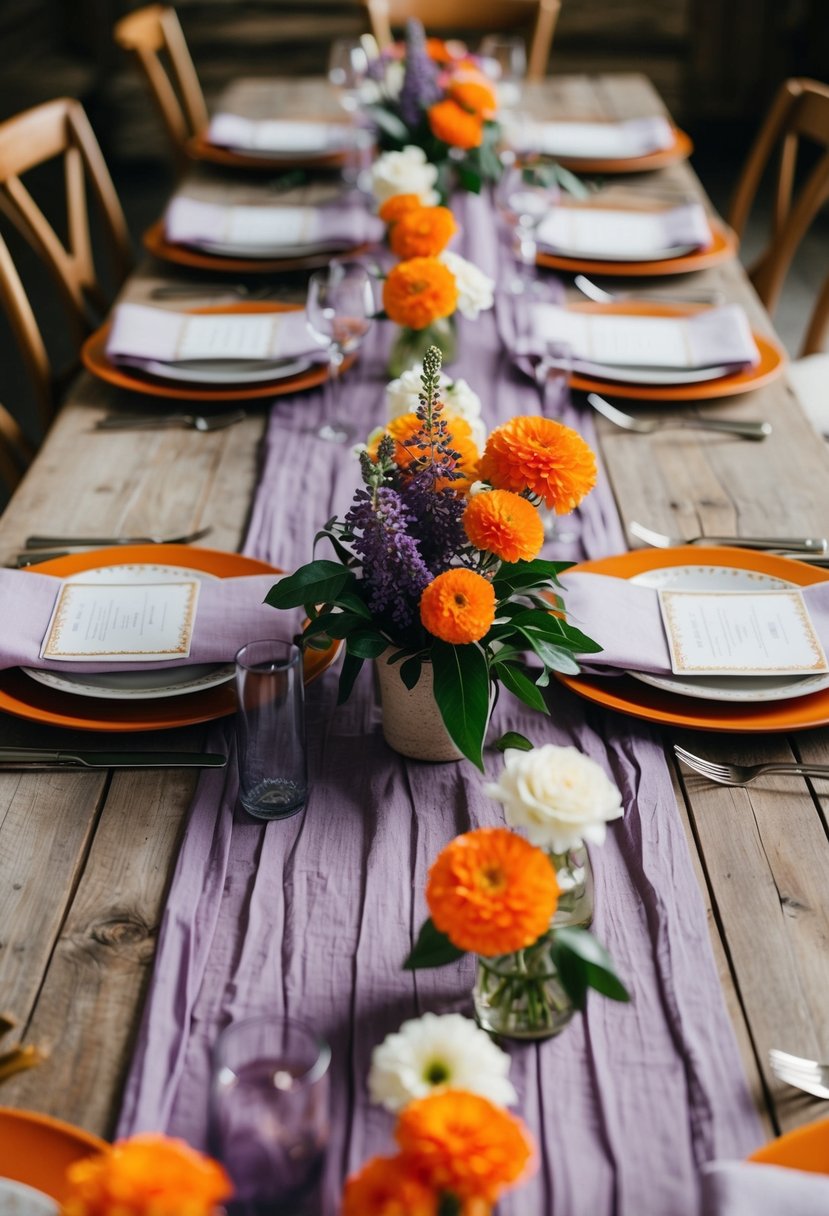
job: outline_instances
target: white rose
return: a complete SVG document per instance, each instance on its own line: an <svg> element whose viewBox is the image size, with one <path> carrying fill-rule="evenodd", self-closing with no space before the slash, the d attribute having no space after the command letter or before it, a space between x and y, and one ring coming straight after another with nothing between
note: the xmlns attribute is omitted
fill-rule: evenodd
<svg viewBox="0 0 829 1216"><path fill-rule="evenodd" d="M458 289L458 310L469 319L476 319L480 312L492 308L494 301L494 282L475 265L451 251L445 251L438 257L447 267L455 278Z"/></svg>
<svg viewBox="0 0 829 1216"><path fill-rule="evenodd" d="M375 161L371 169L371 188L379 207L388 199L400 194L417 194L423 205L432 206L438 203L439 197L434 188L438 173L437 167L429 163L423 150L415 146L407 146L402 151L386 152Z"/></svg>
<svg viewBox="0 0 829 1216"><path fill-rule="evenodd" d="M504 804L506 822L512 828L524 828L531 843L563 853L584 841L600 845L605 839L607 822L623 815L620 792L595 762L573 747L560 747L550 744L528 751L507 748L504 754L504 769L498 782L486 785L486 794Z"/></svg>
<svg viewBox="0 0 829 1216"><path fill-rule="evenodd" d="M448 411L462 418L469 423L474 441L479 451L483 451L486 441L486 428L481 418L481 400L468 383L464 379L453 380L445 373L441 371L440 380L443 401ZM387 416L390 421L402 415L413 412L418 408L421 386L422 364L417 364L403 372L399 378L389 383L386 388L386 404Z"/></svg>
<svg viewBox="0 0 829 1216"><path fill-rule="evenodd" d="M469 423L474 441L479 451L483 452L486 443L487 433L486 428L481 417L481 401L477 394L465 380L457 379L448 384L445 390L444 399L447 409L462 418Z"/></svg>

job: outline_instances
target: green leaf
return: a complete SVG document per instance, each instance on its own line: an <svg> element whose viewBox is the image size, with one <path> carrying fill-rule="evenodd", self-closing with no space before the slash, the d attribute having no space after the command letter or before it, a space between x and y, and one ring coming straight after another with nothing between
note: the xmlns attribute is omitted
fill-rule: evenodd
<svg viewBox="0 0 829 1216"><path fill-rule="evenodd" d="M465 952L454 946L447 936L438 930L430 917L423 924L414 947L403 964L404 970L413 970L439 967L455 961L463 956Z"/></svg>
<svg viewBox="0 0 829 1216"><path fill-rule="evenodd" d="M313 543L313 551L315 551L318 542L324 539L330 542L341 563L345 566L350 566L354 564L355 560L354 556L342 543L340 539L326 528L316 533Z"/></svg>
<svg viewBox="0 0 829 1216"><path fill-rule="evenodd" d="M612 1000L623 1002L631 1001L630 994L616 973L612 959L603 945L590 933L583 929L570 927L554 930L551 957L559 973L563 987L578 1010L582 1010L586 1007L587 991L591 988Z"/></svg>
<svg viewBox="0 0 829 1216"><path fill-rule="evenodd" d="M362 628L364 623L363 618L353 613L331 612L325 612L310 621L303 631L303 638L308 639L323 634L333 639L344 639L355 629Z"/></svg>
<svg viewBox="0 0 829 1216"><path fill-rule="evenodd" d="M582 199L588 198L591 193L583 181L570 171L556 162L555 169L555 175L561 188L575 198Z"/></svg>
<svg viewBox="0 0 829 1216"><path fill-rule="evenodd" d="M543 697L534 683L517 667L504 663L497 663L497 675L506 689L528 706L545 714L549 714L549 710Z"/></svg>
<svg viewBox="0 0 829 1216"><path fill-rule="evenodd" d="M422 661L420 657L416 655L409 658L400 666L400 676L404 684L408 690L412 690L416 685L420 677L422 666Z"/></svg>
<svg viewBox="0 0 829 1216"><path fill-rule="evenodd" d="M565 674L578 674L580 670L579 666L568 651L562 647L551 644L547 638L536 630L523 628L519 631L527 640L533 650L547 667Z"/></svg>
<svg viewBox="0 0 829 1216"><path fill-rule="evenodd" d="M362 659L376 659L390 646L388 640L381 634L374 630L362 628L348 634L346 643L347 653Z"/></svg>
<svg viewBox="0 0 829 1216"><path fill-rule="evenodd" d="M500 738L495 741L494 746L496 749L502 752L508 749L515 749L525 751L533 750L534 746L528 738L518 732L510 731L504 733Z"/></svg>
<svg viewBox="0 0 829 1216"><path fill-rule="evenodd" d="M367 107L369 115L381 130L403 145L408 141L409 133L407 127L398 116L379 106Z"/></svg>
<svg viewBox="0 0 829 1216"><path fill-rule="evenodd" d="M489 677L486 656L478 644L454 645L435 639L431 647L435 698L448 733L461 752L483 772L482 748L489 714Z"/></svg>
<svg viewBox="0 0 829 1216"><path fill-rule="evenodd" d="M326 560L315 560L301 567L294 573L283 578L270 590L265 598L266 603L277 609L289 609L299 607L311 602L332 602L351 583L356 580L353 572L343 567L340 563Z"/></svg>
<svg viewBox="0 0 829 1216"><path fill-rule="evenodd" d="M343 704L349 697L356 679L363 665L363 658L351 654L346 651L343 660L339 679L337 705Z"/></svg>

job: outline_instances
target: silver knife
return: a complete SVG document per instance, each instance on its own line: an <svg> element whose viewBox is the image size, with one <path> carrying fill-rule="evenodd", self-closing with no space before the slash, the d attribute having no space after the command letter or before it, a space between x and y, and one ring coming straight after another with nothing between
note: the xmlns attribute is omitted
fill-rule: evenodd
<svg viewBox="0 0 829 1216"><path fill-rule="evenodd" d="M224 768L228 762L224 754L189 752L122 752L0 747L0 771L21 771L32 768L39 769L75 769L184 768Z"/></svg>

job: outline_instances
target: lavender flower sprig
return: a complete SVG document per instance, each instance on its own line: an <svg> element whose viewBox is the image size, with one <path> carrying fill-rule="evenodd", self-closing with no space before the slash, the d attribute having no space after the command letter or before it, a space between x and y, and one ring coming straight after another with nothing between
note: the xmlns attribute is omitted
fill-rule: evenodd
<svg viewBox="0 0 829 1216"><path fill-rule="evenodd" d="M398 101L400 116L408 128L415 128L421 123L425 111L439 99L441 91L437 79L437 69L427 52L425 31L421 22L415 19L409 19L406 24L406 54L404 78Z"/></svg>

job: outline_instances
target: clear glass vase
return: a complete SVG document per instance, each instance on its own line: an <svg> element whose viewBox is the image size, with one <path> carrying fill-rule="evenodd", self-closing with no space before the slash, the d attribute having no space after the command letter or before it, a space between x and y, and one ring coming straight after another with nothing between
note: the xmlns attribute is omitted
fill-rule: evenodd
<svg viewBox="0 0 829 1216"><path fill-rule="evenodd" d="M574 1013L574 1006L564 990L551 956L551 937L546 935L533 945L515 953L491 958L479 957L473 994L476 1019L485 1030L504 1038L529 1041L554 1037L569 1023Z"/></svg>
<svg viewBox="0 0 829 1216"><path fill-rule="evenodd" d="M574 927L588 928L592 922L594 909L594 883L591 863L586 846L582 843L563 853L547 852L555 870L560 894L551 928Z"/></svg>
<svg viewBox="0 0 829 1216"><path fill-rule="evenodd" d="M421 363L426 350L434 344L442 351L442 363L444 368L454 361L457 351L457 336L453 317L439 319L423 329L416 330L400 326L389 355L388 372L392 378L396 378L417 363Z"/></svg>

